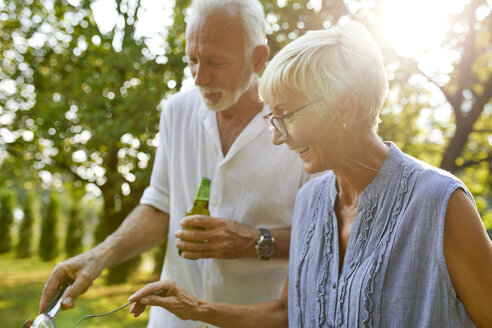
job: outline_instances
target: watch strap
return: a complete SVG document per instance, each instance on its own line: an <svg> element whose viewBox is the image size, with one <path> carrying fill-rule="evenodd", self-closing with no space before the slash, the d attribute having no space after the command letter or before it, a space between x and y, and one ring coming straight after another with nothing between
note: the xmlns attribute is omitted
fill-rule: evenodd
<svg viewBox="0 0 492 328"><path fill-rule="evenodd" d="M272 235L268 229L260 228L259 229L262 237L267 238L274 239Z"/></svg>

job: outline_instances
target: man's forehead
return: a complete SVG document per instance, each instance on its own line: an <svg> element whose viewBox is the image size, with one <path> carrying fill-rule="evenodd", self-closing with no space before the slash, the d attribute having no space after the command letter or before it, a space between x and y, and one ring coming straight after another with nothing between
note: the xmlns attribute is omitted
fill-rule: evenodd
<svg viewBox="0 0 492 328"><path fill-rule="evenodd" d="M190 16L186 29L186 37L188 38L198 34L201 36L214 37L220 37L225 35L223 34L244 34L244 29L238 15L229 11L221 11L206 15L197 13Z"/></svg>
<svg viewBox="0 0 492 328"><path fill-rule="evenodd" d="M209 54L223 52L227 53L239 51L243 52L246 46L246 39L244 31L240 23L236 20L217 17L195 17L188 26L186 36L186 51L192 51L199 50L200 52L205 51Z"/></svg>

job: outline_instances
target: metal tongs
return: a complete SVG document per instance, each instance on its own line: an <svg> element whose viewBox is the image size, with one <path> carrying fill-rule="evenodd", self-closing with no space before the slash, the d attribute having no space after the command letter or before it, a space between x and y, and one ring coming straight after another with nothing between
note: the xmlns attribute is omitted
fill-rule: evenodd
<svg viewBox="0 0 492 328"><path fill-rule="evenodd" d="M48 306L45 312L38 315L33 321L32 319L28 320L24 323L23 328L56 328L55 319L61 309L61 303L63 299L62 295L63 296L65 292L72 284L65 284L60 287L57 293L53 299Z"/></svg>

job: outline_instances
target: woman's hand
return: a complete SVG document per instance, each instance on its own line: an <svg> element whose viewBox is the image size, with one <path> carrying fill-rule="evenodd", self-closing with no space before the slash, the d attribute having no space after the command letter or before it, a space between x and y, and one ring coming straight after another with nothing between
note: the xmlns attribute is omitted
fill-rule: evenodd
<svg viewBox="0 0 492 328"><path fill-rule="evenodd" d="M201 300L191 294L178 285L172 278L166 278L166 279L149 284L132 295L128 300L134 303L129 312L134 314L134 317L138 317L145 309L147 305L159 306L164 308L183 320L198 320L198 311L201 304Z"/></svg>

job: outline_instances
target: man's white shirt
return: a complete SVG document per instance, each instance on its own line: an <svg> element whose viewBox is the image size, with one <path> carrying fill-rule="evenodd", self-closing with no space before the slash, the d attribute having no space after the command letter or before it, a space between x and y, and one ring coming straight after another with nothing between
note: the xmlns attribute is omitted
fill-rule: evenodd
<svg viewBox="0 0 492 328"><path fill-rule="evenodd" d="M271 142L271 135L262 117L269 112L266 107L252 120L236 139L225 157L222 152L216 117L216 113L205 108L197 88L178 93L167 100L161 114L159 130L159 142L153 168L150 185L145 191L141 199L141 204L148 204L170 215L167 249L161 278L172 277L184 288L195 296L208 301L242 304L250 304L279 298L288 273L288 260L275 260L263 261L253 258L243 258L230 260L212 259L187 260L180 257L176 248L175 231L181 229L179 222L185 215L186 210L191 206L201 177L208 177L211 181L209 209L213 217L232 219L253 228L279 228L290 227L296 192L310 178L302 169L302 163L296 154L284 145L274 146ZM204 323L181 320L169 312L159 307L152 307L150 317L149 328L206 327Z"/></svg>

